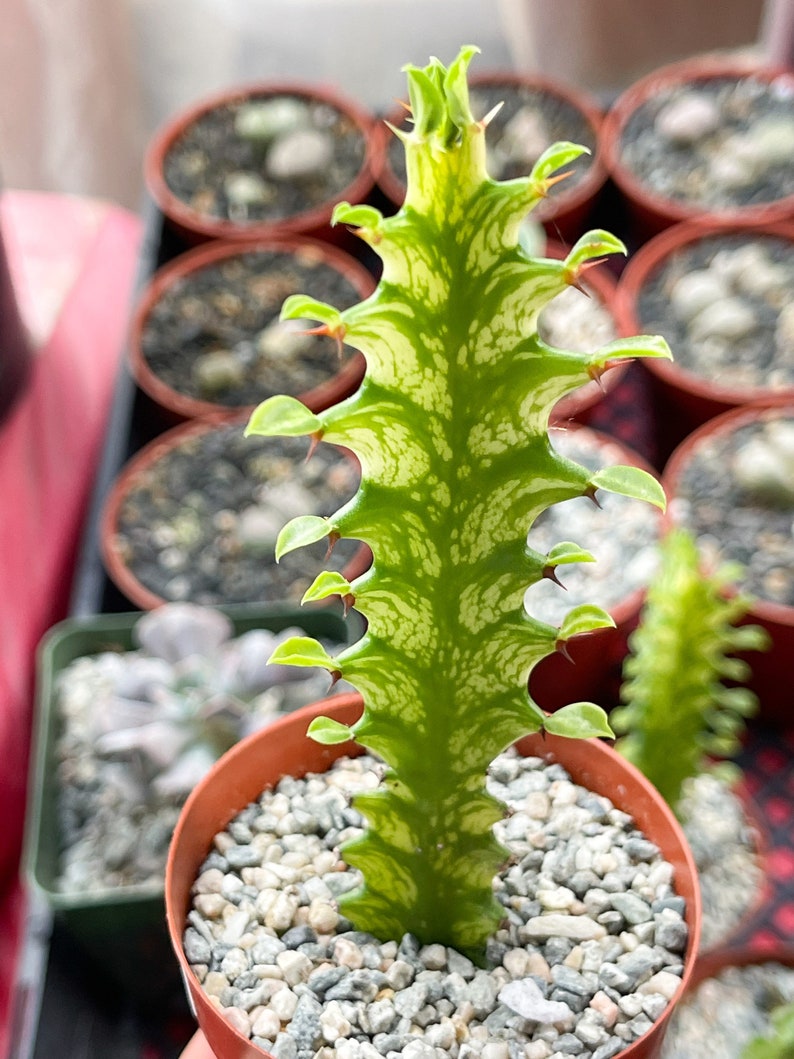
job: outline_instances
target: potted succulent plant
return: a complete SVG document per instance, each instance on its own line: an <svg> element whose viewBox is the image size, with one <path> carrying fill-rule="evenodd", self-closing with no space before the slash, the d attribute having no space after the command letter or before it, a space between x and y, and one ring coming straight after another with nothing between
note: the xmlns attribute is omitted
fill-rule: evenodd
<svg viewBox="0 0 794 1059"><path fill-rule="evenodd" d="M184 253L158 270L147 286L132 318L129 347L132 371L139 386L161 411L161 418L171 421L251 410L262 400L276 393L291 393L313 410L320 410L354 392L364 372L363 357L325 337L309 334L298 323L284 324L277 321L281 304L289 294L305 291L346 306L370 294L375 280L362 264L340 249L313 239L297 238L242 243L219 240Z"/></svg>
<svg viewBox="0 0 794 1059"><path fill-rule="evenodd" d="M214 760L239 738L321 695L323 673L264 665L274 644L301 629L337 644L348 642L351 630L337 609L252 604L219 609L176 603L152 611L70 618L51 628L39 647L37 663L37 705L24 857L26 875L32 889L41 894L59 923L100 969L137 999L151 1000L176 982L163 923L163 885L168 840L183 800Z"/></svg>
<svg viewBox="0 0 794 1059"><path fill-rule="evenodd" d="M601 155L600 132L603 115L598 105L586 92L544 77L500 71L473 76L471 83L472 111L479 119L490 114L489 169L496 179L507 179L527 175L542 152L554 142L565 140L584 145L588 150L569 163L565 177L534 210L533 219L542 224L552 238L573 241L581 234L605 184L606 174ZM404 200L406 188L406 168L399 142L390 137L386 142L378 184L393 205L398 208ZM410 127L410 117L402 106L389 115L389 124L403 128Z"/></svg>
<svg viewBox="0 0 794 1059"><path fill-rule="evenodd" d="M679 221L700 219L717 220L740 225L771 224L794 217L794 184L789 163L794 146L794 120L791 115L790 96L794 82L791 71L760 65L756 62L711 54L684 60L657 69L626 89L609 110L603 125L604 156L607 169L627 203L639 235L646 236Z"/></svg>
<svg viewBox="0 0 794 1059"><path fill-rule="evenodd" d="M331 88L300 83L265 83L238 87L209 96L174 116L163 125L147 150L144 169L148 191L172 228L191 245L212 238L266 238L298 233L329 237L331 210L340 197L363 202L372 190L379 166L380 139L373 134L374 119L364 108Z"/></svg>
<svg viewBox="0 0 794 1059"><path fill-rule="evenodd" d="M349 445L362 461L362 485L355 498L330 518L298 517L281 530L278 555L313 541L353 537L370 543L376 556L369 572L352 582L332 572L319 575L305 599L338 594L367 618L366 636L334 659L305 637L284 643L272 660L294 665L320 664L358 687L364 697L315 705L272 729L272 739L239 743L190 797L176 829L167 871L167 908L172 939L209 1046L223 1059L338 1044L351 1054L373 1054L372 1039L394 1025L404 1053L490 1038L540 1050L547 1040L583 1041L590 1054L654 1055L697 948L699 900L689 852L672 814L640 773L594 737L609 733L604 713L592 703L575 703L547 716L527 697L527 674L536 661L578 633L609 623L605 613L587 605L574 608L556 628L523 612L524 587L587 555L573 543L558 544L544 556L526 548L526 527L549 503L605 488L662 504L657 481L636 467L589 471L554 453L547 436L549 413L559 397L618 357L669 354L655 337L616 341L592 355L555 350L538 340L534 323L541 304L579 277L587 262L621 245L601 231L583 237L564 261L532 260L518 246L519 223L548 188L552 173L580 150L567 143L550 147L527 178L500 184L486 176L484 123L470 113L466 72L475 48L465 48L450 67L407 68L414 127L404 138L410 179L403 209L387 220L371 207L338 206L336 220L354 226L384 260L383 276L373 297L346 312L300 297L287 300L283 315L309 317L365 352L368 373L356 395L318 415L288 397L272 397L252 415L251 435L306 435ZM518 880L522 867L494 890L494 878L508 857L506 827L518 832L524 869L545 859L532 855L529 816L503 820L510 781L542 767L543 759L567 765L574 778L596 794L574 793L561 770L537 781L559 805L576 806L632 836L620 857L645 863L650 928L661 949L631 943L621 957L606 926L627 923L607 896L601 923L575 916L597 899L586 886L533 901ZM583 960L599 952L617 960L602 973L624 990L641 989L650 1015L627 1024ZM580 949L582 975L557 965L545 995L531 972L531 939L542 939L547 955ZM229 858L245 864L234 909L213 897ZM383 760L387 775L376 790L369 759L350 758L365 749ZM497 766L486 788L488 763L528 733L535 733ZM576 809L559 828L579 837ZM351 807L344 793L351 783L359 792ZM570 877L558 862L558 882Z"/></svg>
<svg viewBox="0 0 794 1059"><path fill-rule="evenodd" d="M320 446L312 462L306 463L304 446L292 439L246 441L242 433L244 418L212 417L186 422L160 435L133 456L120 471L107 496L100 524L100 543L104 565L113 582L133 605L148 610L166 601L187 601L210 605L251 602L298 602L316 573L324 567L325 547L317 546L310 553L276 564L274 552L277 535L286 518L308 506L318 515L330 512L355 492L359 478L358 465L352 455L330 445ZM334 562L353 576L367 566L367 549L344 541L334 554Z"/></svg>
<svg viewBox="0 0 794 1059"><path fill-rule="evenodd" d="M674 350L675 362L643 365L651 380L661 445L666 455L693 430L716 415L749 402L791 404L794 391L794 225L776 224L747 228L701 222L680 223L659 234L633 254L620 278L614 307L621 334L633 334L638 328L661 332Z"/></svg>
<svg viewBox="0 0 794 1059"><path fill-rule="evenodd" d="M794 589L791 526L794 504L792 464L794 449L794 406L751 404L717 416L695 431L676 448L665 467L662 480L670 500L665 525L680 525L694 533L706 563L717 565L722 562L737 562L743 571L739 586L754 599L746 618L762 626L770 636L771 650L753 656L748 687L756 693L760 702L759 717L768 724L791 725L791 697L789 691L789 662L794 644Z"/></svg>
<svg viewBox="0 0 794 1059"><path fill-rule="evenodd" d="M711 573L702 568L696 542L687 531L679 528L667 533L660 546L661 562L650 584L639 625L629 639L630 652L624 664L623 705L610 713L610 722L620 737L616 747L649 778L681 820L698 867L703 905L703 945L722 943L755 908L763 895L763 873L758 856L759 836L755 813L748 817L746 798L732 790L742 775L729 759L739 751L746 718L757 712L758 698L740 683L750 675L750 665L736 654L768 648L767 636L758 625L737 625L749 609L750 600L730 589L739 571L728 564Z"/></svg>

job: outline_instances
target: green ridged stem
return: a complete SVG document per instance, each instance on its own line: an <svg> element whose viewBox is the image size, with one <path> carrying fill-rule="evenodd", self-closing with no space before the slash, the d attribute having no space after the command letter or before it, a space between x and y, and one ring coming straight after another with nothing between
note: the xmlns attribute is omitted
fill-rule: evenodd
<svg viewBox="0 0 794 1059"><path fill-rule="evenodd" d="M435 59L425 69L407 68L414 127L399 134L405 145L408 177L405 204L386 220L370 207L339 205L334 220L352 225L383 261L383 275L373 296L340 314L323 305L310 314L366 356L367 372L358 393L315 417L288 398L272 398L255 412L248 431L272 435L302 433L350 448L360 459L363 480L355 497L329 520L298 519L283 530L278 553L323 536L361 539L373 548L374 566L351 584L318 579L307 596L320 599L334 587L368 619L367 635L326 665L361 690L366 709L352 732L357 741L383 758L389 769L379 790L355 798L369 825L363 837L342 847L343 858L363 873L363 886L340 899L341 910L357 927L386 939L410 932L424 942L444 942L482 961L487 940L504 916L491 885L507 854L491 833L505 808L485 792L486 770L495 756L526 733L542 730L570 736L610 735L604 712L592 704L574 704L547 718L526 693L531 668L573 635L613 623L598 607L576 607L559 628L536 621L522 609L526 587L571 561L588 561L590 554L565 541L546 556L526 548L530 524L551 504L608 487L664 505L658 482L633 468L593 474L555 452L548 438L549 413L561 397L596 377L614 360L638 355L670 357L666 344L653 336L619 341L591 355L553 349L538 339L538 312L594 259L624 248L606 232L587 233L563 262L532 258L518 244L521 222L552 185L551 173L583 152L573 144L554 144L526 178L498 184L486 175L485 126L470 115L466 68L476 49L464 48L448 70ZM340 742L351 731L327 721L313 724L311 734L322 742ZM273 661L318 663L304 644L282 646ZM285 315L307 315L306 301L286 304Z"/></svg>
<svg viewBox="0 0 794 1059"><path fill-rule="evenodd" d="M748 663L733 656L735 652L764 649L769 645L765 632L756 625L735 626L749 610L749 598L726 592L738 573L730 564L711 574L702 572L696 542L686 530L677 529L666 536L660 546L660 566L651 583L639 625L630 639L630 653L625 662L622 695L625 705L613 711L610 718L616 733L626 733L616 748L648 777L673 809L677 810L685 781L713 768L712 758L728 758L738 752L745 719L757 709L757 697L745 687L725 687L724 680L745 681L751 672ZM733 774L727 761L720 766L727 779Z"/></svg>

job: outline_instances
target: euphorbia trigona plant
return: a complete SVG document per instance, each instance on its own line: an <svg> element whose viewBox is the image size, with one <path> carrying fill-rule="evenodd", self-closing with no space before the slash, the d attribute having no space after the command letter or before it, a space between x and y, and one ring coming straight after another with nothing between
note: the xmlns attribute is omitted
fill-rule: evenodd
<svg viewBox="0 0 794 1059"><path fill-rule="evenodd" d="M351 730L328 719L313 723L309 734L323 743L354 739L384 759L388 767L381 789L355 798L369 829L341 851L347 863L362 870L363 884L339 903L356 928L387 938L411 932L421 940L445 943L479 958L504 914L492 891L493 877L508 856L490 831L505 809L485 791L486 771L494 757L521 736L541 730L573 737L610 734L604 713L592 703L575 703L547 717L527 695L530 668L574 635L612 623L608 615L592 605L573 608L559 628L536 621L523 610L525 588L567 563L591 560L590 554L566 541L544 556L526 548L527 530L550 504L606 488L664 505L656 480L634 468L609 468L593 474L553 451L548 438L549 413L560 397L602 373L615 360L638 355L670 356L659 338L622 339L590 355L545 346L535 331L539 311L599 257L625 248L603 231L586 234L563 261L531 259L519 244L520 223L559 178L551 175L585 150L567 142L550 146L527 178L497 183L486 174L485 136L488 119L476 120L470 111L466 69L477 48L466 47L448 69L435 59L425 69L407 67L413 129L400 133L407 155L408 189L402 210L386 220L372 207L339 205L334 220L352 225L383 260L382 279L371 298L343 312L299 295L286 300L283 318L316 318L321 330L365 353L367 374L355 396L316 416L291 397L270 398L254 412L248 432L266 435L305 435L352 448L362 464L362 484L354 499L329 519L307 516L291 521L280 536L276 555L323 538L361 538L374 550L374 566L351 585L332 572L321 574L304 598L312 601L337 593L367 617L368 632L356 645L332 659L312 640L296 639L283 645L272 659L288 664L324 665L362 691L365 712Z"/></svg>

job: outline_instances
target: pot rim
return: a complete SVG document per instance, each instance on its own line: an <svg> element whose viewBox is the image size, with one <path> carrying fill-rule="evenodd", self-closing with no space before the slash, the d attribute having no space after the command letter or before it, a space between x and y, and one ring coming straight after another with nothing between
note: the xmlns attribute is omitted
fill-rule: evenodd
<svg viewBox="0 0 794 1059"><path fill-rule="evenodd" d="M668 497L668 507L662 518L662 531L666 533L679 524L676 515L677 486L682 473L698 446L707 441L732 433L735 429L763 418L794 417L794 401L789 398L788 404L765 401L751 402L723 413L704 423L685 438L673 451L662 472L661 483ZM794 626L794 606L756 598L747 613L747 620L759 620L773 626Z"/></svg>
<svg viewBox="0 0 794 1059"><path fill-rule="evenodd" d="M363 201L372 189L383 164L382 142L374 132L374 116L356 100L328 84L314 84L306 81L274 80L249 82L211 93L180 110L164 122L151 140L144 157L144 180L150 195L160 210L180 228L202 239L267 237L310 232L328 224L335 204L345 199L354 202ZM163 173L164 160L173 144L191 124L215 108L254 96L283 96L298 96L328 104L351 119L363 137L365 150L361 169L349 184L323 203L287 217L271 221L266 220L245 224L203 214L192 208L174 194L166 183Z"/></svg>
<svg viewBox="0 0 794 1059"><path fill-rule="evenodd" d="M350 742L329 748L298 737L296 731L320 713L351 724L360 716L363 701L357 693L311 704L240 742L223 757L193 791L184 806L173 834L166 871L166 913L171 941L181 969L187 991L210 1045L214 1045L213 1028L233 1050L226 1059L260 1059L264 1053L228 1023L206 998L185 957L182 945L182 934L192 881L213 837L241 808L284 775L296 775L293 765L308 750L313 759L301 771L314 771L346 753L361 753L363 749ZM663 847L663 854L678 874L676 891L687 898L686 919L690 932L682 979L666 1009L650 1030L621 1053L627 1059L650 1054L646 1049L658 1047L674 1007L685 991L693 972L700 934L701 910L695 865L680 826L661 796L635 767L599 740L562 740L558 737L537 735L518 740L519 753L538 753L551 761L559 757L577 782L587 785L598 772L602 792L613 798L615 806L629 810L650 839ZM259 782L260 768L273 771L273 780ZM227 794L238 805L221 805ZM647 819L659 826L648 834ZM626 807L630 792L636 799L636 804ZM614 769L620 770L624 782L618 782Z"/></svg>
<svg viewBox="0 0 794 1059"><path fill-rule="evenodd" d="M199 245L179 255L159 268L150 279L136 305L129 329L129 355L132 372L139 387L158 405L179 418L190 419L217 415L231 418L244 411L250 414L259 402L248 405L225 405L194 397L173 388L152 369L142 351L142 335L152 311L165 293L181 280L222 261L249 254L272 251L299 255L301 251L314 252L351 283L362 300L370 296L375 288L375 278L364 265L347 252L332 244L298 234L279 237L213 241ZM354 350L344 367L333 376L309 390L295 396L311 410L318 412L351 393L361 380L366 365L362 354Z"/></svg>
<svg viewBox="0 0 794 1059"><path fill-rule="evenodd" d="M487 70L469 76L469 87L473 89L495 84L533 88L565 100L584 117L591 129L596 146L590 157L591 163L583 177L567 191L563 185L556 190L552 199L540 204L532 214L540 223L549 224L574 211L596 196L606 183L607 175L601 139L601 131L604 118L603 110L592 96L584 90L539 74L520 73L513 71ZM388 112L379 124L382 141L382 160L377 182L380 188L393 204L400 207L407 189L390 164L388 146L391 133L386 123L390 122L398 127L405 114L404 106L396 106Z"/></svg>
<svg viewBox="0 0 794 1059"><path fill-rule="evenodd" d="M794 193L763 203L749 206L713 209L667 197L648 188L622 160L622 139L626 124L635 111L651 97L666 89L686 82L707 81L719 77L735 78L754 77L769 82L782 78L789 80L794 88L794 72L784 67L761 64L756 60L710 53L666 64L640 78L621 93L607 112L603 124L603 157L608 174L624 195L631 201L669 224L705 216L739 226L768 223L794 218Z"/></svg>
<svg viewBox="0 0 794 1059"><path fill-rule="evenodd" d="M736 235L748 240L773 238L791 241L794 258L794 222L777 224L767 223L750 226L737 224L733 221L712 221L700 219L679 222L653 236L630 257L618 282L614 305L616 319L621 335L632 336L644 330L636 308L644 286L677 252L702 240L725 235ZM780 405L794 403L794 385L775 390L764 386L734 387L707 378L672 361L651 358L641 361L644 368L671 386L701 399L731 407L758 402Z"/></svg>
<svg viewBox="0 0 794 1059"><path fill-rule="evenodd" d="M238 425L242 428L248 419L247 414L209 416L184 422L159 435L134 454L120 470L108 493L100 516L99 527L100 550L103 562L111 580L134 605L144 610L151 610L169 601L147 588L134 574L123 558L117 539L117 530L121 506L133 481L160 459L183 442L212 431ZM366 544L362 543L342 572L350 580L363 573L371 563L371 552ZM358 460L351 451L340 446L332 445L358 467Z"/></svg>

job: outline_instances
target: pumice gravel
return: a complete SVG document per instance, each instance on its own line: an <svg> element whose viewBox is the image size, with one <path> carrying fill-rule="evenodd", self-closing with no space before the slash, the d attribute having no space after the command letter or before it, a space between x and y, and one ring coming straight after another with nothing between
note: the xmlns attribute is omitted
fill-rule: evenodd
<svg viewBox="0 0 794 1059"><path fill-rule="evenodd" d="M384 942L357 930L337 912L336 897L359 884L360 876L339 859L338 846L361 832L363 819L350 803L350 794L377 786L384 766L369 755L342 759L325 773L285 779L240 812L216 838L195 882L184 938L185 953L204 989L236 1029L279 1059L563 1059L611 1059L652 1027L680 985L688 939L684 899L674 892L673 868L626 814L605 798L574 784L562 766L510 751L497 757L489 772L489 791L507 806L506 818L495 827L498 839L511 850L510 862L495 879L495 891L505 910L505 922L488 943L488 969L477 968L465 955L439 944L420 945L412 935Z"/></svg>

